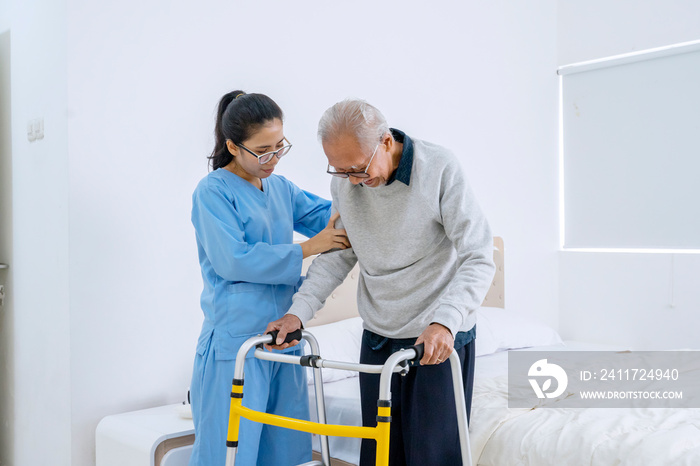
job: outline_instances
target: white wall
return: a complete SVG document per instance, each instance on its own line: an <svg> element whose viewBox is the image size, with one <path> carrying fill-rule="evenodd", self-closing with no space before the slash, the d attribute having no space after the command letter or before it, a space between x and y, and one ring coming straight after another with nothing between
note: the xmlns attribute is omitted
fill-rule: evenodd
<svg viewBox="0 0 700 466"><path fill-rule="evenodd" d="M196 337L202 320L198 300L201 284L189 216L191 191L207 171L206 155L211 151L215 107L220 95L235 88L268 93L286 110L285 132L295 146L278 170L305 189L329 195L324 158L314 134L322 110L346 96L363 97L383 110L391 124L414 136L443 144L457 152L495 231L507 240L508 307L531 311L552 324L557 324L557 158L556 1L431 2L406 1L370 2L232 2L167 3L150 0L111 2L67 1L66 11L16 0L19 16L29 16L30 8L55 15L48 35L67 30L67 44L58 37L40 52L57 56L50 74L38 73L40 85L28 79L30 65L13 66L13 82L23 81L16 93L24 105L13 118L15 135L32 116L46 115L47 138L39 145L29 146L23 134L16 137L15 158L22 158L16 169L16 231L29 235L22 241L25 308L55 330L42 333L38 348L56 347L53 354L22 361L28 367L51 372L30 377L37 382L54 377L62 402L53 421L62 424L59 449L38 449L18 442L24 464L69 464L84 466L94 463L94 429L102 416L182 400L189 381ZM29 39L44 17L44 13L28 22L18 40L23 54L35 51ZM30 288L29 273L49 256L49 265L41 265L41 294ZM49 83L58 88L44 102L31 91L36 86L47 89ZM35 427L22 425L22 438L40 438ZM63 120L48 117L62 106ZM61 125L68 127L61 134L47 133ZM46 410L48 402L39 401L35 410ZM49 387L39 382L29 394ZM23 414L35 412L22 404Z"/></svg>
<svg viewBox="0 0 700 466"><path fill-rule="evenodd" d="M700 339L693 330L700 325L700 281L700 255L580 253L563 251L560 257L560 330L565 338L624 344L636 349L698 348ZM558 2L558 64L563 65L688 41L700 39L700 3L691 1L639 0L615 1L594 0L585 2ZM672 208L684 209L681 205Z"/></svg>
<svg viewBox="0 0 700 466"><path fill-rule="evenodd" d="M12 466L50 464L62 466L70 465L71 420L70 415L70 341L68 287L68 153L66 105L66 54L65 5L51 0L24 0L11 2L11 88L12 110L13 220L13 260L12 266L14 299L14 347L10 352L13 359L14 421L8 434L14 446L14 458L7 463ZM45 136L43 140L30 143L27 138L27 121L43 116Z"/></svg>
<svg viewBox="0 0 700 466"><path fill-rule="evenodd" d="M700 28L700 4L693 0L617 0L613 2L603 0L575 1L559 0L558 5L558 16L557 53L559 65L569 64L643 50L698 39Z"/></svg>

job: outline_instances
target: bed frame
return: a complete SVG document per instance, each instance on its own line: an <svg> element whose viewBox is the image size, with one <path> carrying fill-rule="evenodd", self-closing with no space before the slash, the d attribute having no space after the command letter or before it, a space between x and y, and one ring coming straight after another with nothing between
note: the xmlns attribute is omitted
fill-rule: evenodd
<svg viewBox="0 0 700 466"><path fill-rule="evenodd" d="M356 265L344 281L331 295L327 300L323 308L317 312L314 318L307 322L307 327L326 324L358 316L357 303L357 290L359 275L359 265ZM502 237L494 237L494 261L497 268L490 288L483 302L483 306L505 308L504 293L505 289L504 274L504 243ZM302 274L305 274L314 257L304 259L302 270Z"/></svg>

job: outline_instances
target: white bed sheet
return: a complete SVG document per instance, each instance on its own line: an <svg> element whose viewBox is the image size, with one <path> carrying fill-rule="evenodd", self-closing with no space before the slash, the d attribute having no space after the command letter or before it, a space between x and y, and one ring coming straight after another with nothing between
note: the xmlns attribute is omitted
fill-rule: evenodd
<svg viewBox="0 0 700 466"><path fill-rule="evenodd" d="M512 409L507 407L507 351L476 358L474 391L471 415L470 438L474 465L492 466L511 465L655 465L700 465L700 409L591 409ZM327 416L327 422L332 424L361 425L359 390L359 377L352 377L340 381L324 384ZM334 438L329 439L331 456L355 464L359 463L360 439ZM567 342L561 345L527 348L532 351L553 350L617 350L626 349L608 345ZM318 439L314 439L314 449L319 450Z"/></svg>

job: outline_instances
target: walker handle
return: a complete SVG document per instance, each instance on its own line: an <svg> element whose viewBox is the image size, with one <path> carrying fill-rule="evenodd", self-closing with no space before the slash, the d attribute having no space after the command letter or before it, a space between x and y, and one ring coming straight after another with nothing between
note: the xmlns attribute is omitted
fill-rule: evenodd
<svg viewBox="0 0 700 466"><path fill-rule="evenodd" d="M302 339L302 329L296 329L298 330L288 333L283 343L290 343L294 340L301 341ZM268 331L267 335L271 335L272 337L271 345L275 345L277 340L278 330L273 330L269 332Z"/></svg>
<svg viewBox="0 0 700 466"><path fill-rule="evenodd" d="M422 358L424 354L424 344L422 343L417 345L411 346L405 349L411 349L415 350L416 354L414 358L409 361L411 362L418 363Z"/></svg>

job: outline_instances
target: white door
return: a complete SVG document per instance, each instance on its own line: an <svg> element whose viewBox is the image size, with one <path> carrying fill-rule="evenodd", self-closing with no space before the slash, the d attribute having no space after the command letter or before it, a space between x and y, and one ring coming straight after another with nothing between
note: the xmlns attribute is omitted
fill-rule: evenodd
<svg viewBox="0 0 700 466"><path fill-rule="evenodd" d="M10 30L0 33L0 302L0 362L0 464L14 464L12 453L12 445L14 424L12 410L14 375L12 371L14 354L12 295L11 289L12 281L12 262L12 170L11 147L10 88Z"/></svg>

